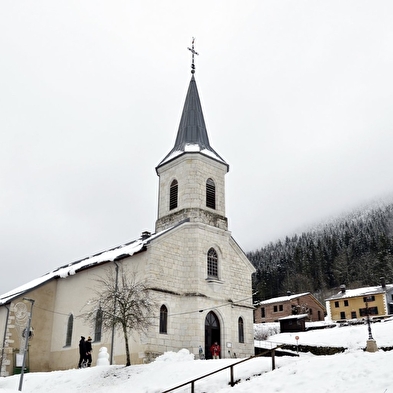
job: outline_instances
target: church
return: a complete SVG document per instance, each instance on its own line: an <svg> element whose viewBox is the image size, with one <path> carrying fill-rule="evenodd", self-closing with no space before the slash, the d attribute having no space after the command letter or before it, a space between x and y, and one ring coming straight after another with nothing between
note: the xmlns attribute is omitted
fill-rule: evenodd
<svg viewBox="0 0 393 393"><path fill-rule="evenodd" d="M106 269L115 269L120 266L136 272L141 279L145 280L157 303L152 325L146 333L133 332L130 342L131 364L147 363L167 351L187 349L197 357L201 345L207 359L211 357L209 349L214 342L218 342L221 348L220 358L253 356L254 350L252 288L251 277L255 270L243 251L231 235L225 213L225 177L230 167L210 144L195 78L195 68L193 60L190 81L174 146L155 167L159 179L158 212L154 233L143 232L140 238L120 246L58 268L27 284L0 296L0 353L1 377L20 372L21 362L21 350L26 344L25 340L30 336L25 366L29 371L36 372L76 368L79 356L78 345L81 336L92 336L94 366L99 349L105 346L111 355L111 364L125 364L126 356L122 333L101 331L99 310L94 327L81 318L93 294L94 278L104 275ZM30 334L26 335L29 319L31 323Z"/></svg>

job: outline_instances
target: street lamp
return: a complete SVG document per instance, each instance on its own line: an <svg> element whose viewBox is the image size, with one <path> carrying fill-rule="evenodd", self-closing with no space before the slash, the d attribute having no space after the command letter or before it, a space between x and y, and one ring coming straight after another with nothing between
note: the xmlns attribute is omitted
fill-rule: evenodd
<svg viewBox="0 0 393 393"><path fill-rule="evenodd" d="M375 352L378 350L376 342L373 338L371 330L371 326L369 312L368 304L367 300L368 300L366 297L366 311L368 328L368 332L369 334L366 347L366 351L369 352Z"/></svg>
<svg viewBox="0 0 393 393"><path fill-rule="evenodd" d="M369 313L368 302L366 302L366 307L367 321L369 337L368 338L369 340L373 340L371 328L370 318Z"/></svg>

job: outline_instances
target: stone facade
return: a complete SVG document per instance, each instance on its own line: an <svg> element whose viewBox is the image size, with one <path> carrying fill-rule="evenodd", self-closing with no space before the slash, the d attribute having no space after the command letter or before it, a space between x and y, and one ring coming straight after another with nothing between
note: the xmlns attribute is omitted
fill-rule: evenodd
<svg viewBox="0 0 393 393"><path fill-rule="evenodd" d="M169 323L173 330L169 337L158 335L156 340L172 340L172 346L189 348L196 353L199 345L205 346L205 320L207 312L214 311L220 321L221 329L221 345L231 343L234 351L245 356L253 353L253 343L251 277L253 268L240 250L227 231L199 223L186 222L150 244L148 251L152 255L149 275L152 279L151 283L153 287L157 289L161 302L167 306L170 318ZM207 252L213 246L218 252L218 279L208 278L207 269ZM238 322L240 316L245 322L245 333L248 340L244 343L239 343L237 332ZM231 332L235 326L236 336Z"/></svg>
<svg viewBox="0 0 393 393"><path fill-rule="evenodd" d="M55 314L46 310L53 310L54 299L56 298L56 281L54 280L46 283L38 288L32 289L29 293L28 297L35 300L32 317L31 330L33 334L29 342L29 355L27 359L26 367L35 371L51 369L50 364L51 340L53 319ZM30 303L23 300L23 296L14 298L11 303L6 306L0 307L0 313L1 333L7 336L4 346L1 375L4 376L13 374L17 365L17 356L24 347L25 343L23 335L31 309Z"/></svg>
<svg viewBox="0 0 393 393"><path fill-rule="evenodd" d="M227 220L225 216L225 179L224 177L227 172L227 166L204 155L199 153L187 153L163 166L157 168L157 172L159 176L159 192L158 219L156 223L156 232L163 230L186 218L190 218L194 221L202 222L223 229L227 229ZM216 209L206 208L206 182L208 178L212 179L216 186ZM178 207L170 211L169 206L170 186L173 180L177 180L179 185L178 202Z"/></svg>

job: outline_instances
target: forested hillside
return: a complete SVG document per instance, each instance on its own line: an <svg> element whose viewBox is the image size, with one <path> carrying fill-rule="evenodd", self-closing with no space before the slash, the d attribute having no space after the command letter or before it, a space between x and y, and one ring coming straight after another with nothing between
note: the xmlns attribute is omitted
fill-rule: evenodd
<svg viewBox="0 0 393 393"><path fill-rule="evenodd" d="M337 291L340 285L344 284L349 288L364 286L379 285L381 277L385 277L387 283L393 283L393 202L361 210L316 229L270 244L258 250L246 254L257 270L253 279L253 288L258 292L255 296L255 300L261 300L284 295L288 291L294 293L311 292L321 301Z"/></svg>

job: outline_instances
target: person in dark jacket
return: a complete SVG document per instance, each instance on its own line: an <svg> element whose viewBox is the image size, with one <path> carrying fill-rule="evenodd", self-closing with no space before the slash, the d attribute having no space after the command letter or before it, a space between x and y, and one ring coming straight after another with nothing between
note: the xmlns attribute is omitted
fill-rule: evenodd
<svg viewBox="0 0 393 393"><path fill-rule="evenodd" d="M86 358L86 346L85 337L83 336L81 336L81 338L79 342L79 354L80 356L78 364L78 368L80 368L82 367L82 363Z"/></svg>
<svg viewBox="0 0 393 393"><path fill-rule="evenodd" d="M92 350L92 346L91 341L92 343L92 338L89 336L86 342L86 347L85 345L86 353L87 366L90 367L92 362L92 357L91 352Z"/></svg>

